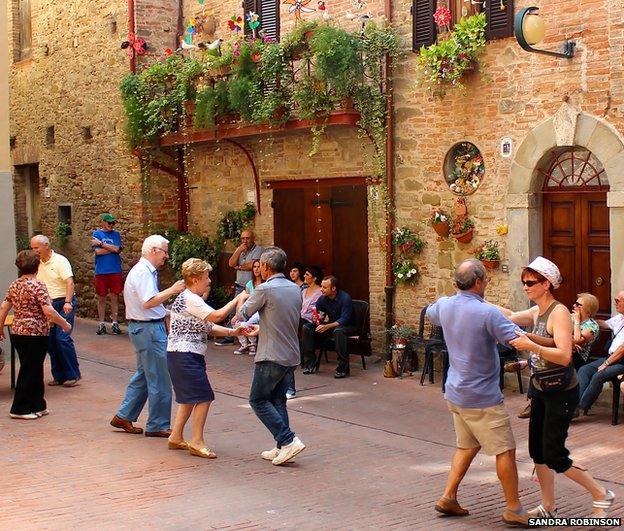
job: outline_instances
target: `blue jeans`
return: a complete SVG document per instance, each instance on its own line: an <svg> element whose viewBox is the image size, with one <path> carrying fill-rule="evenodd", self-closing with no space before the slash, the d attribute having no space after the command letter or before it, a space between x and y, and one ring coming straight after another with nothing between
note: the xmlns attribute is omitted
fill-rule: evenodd
<svg viewBox="0 0 624 531"><path fill-rule="evenodd" d="M128 327L129 337L136 351L137 359L137 370L131 378L124 398L116 416L135 423L148 399L148 416L145 432L167 431L170 427L172 394L171 383L167 363L167 336L165 326L163 322L154 323L150 322L143 323L129 322Z"/></svg>
<svg viewBox="0 0 624 531"><path fill-rule="evenodd" d="M256 415L272 434L278 448L291 443L295 437L294 433L290 428L285 395L295 367L286 367L270 361L261 361L256 363L250 393L249 402Z"/></svg>
<svg viewBox="0 0 624 531"><path fill-rule="evenodd" d="M610 380L620 374L624 373L624 364L620 363L615 363L606 367L603 371L598 371L598 367L603 364L607 358L603 357L581 367L578 372L579 386L579 397L580 395L579 409L586 410L590 408L599 396L605 382Z"/></svg>
<svg viewBox="0 0 624 531"><path fill-rule="evenodd" d="M64 332L59 325L53 325L50 331L48 341L48 352L50 356L51 364L51 368L53 379L61 383L70 380L78 379L81 375L73 340L71 336L71 332ZM72 325L73 330L77 300L75 295L72 300L72 309L67 315L63 311L63 307L65 303L65 298L60 298L53 300L52 305L56 311Z"/></svg>

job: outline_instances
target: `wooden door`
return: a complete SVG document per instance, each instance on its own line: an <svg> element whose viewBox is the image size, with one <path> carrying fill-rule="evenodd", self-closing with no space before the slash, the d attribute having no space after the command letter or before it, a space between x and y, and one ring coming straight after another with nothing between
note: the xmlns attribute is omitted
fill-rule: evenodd
<svg viewBox="0 0 624 531"><path fill-rule="evenodd" d="M316 184L301 188L273 189L274 229L274 243L288 253L289 265L296 261L302 262L306 265L319 265L323 270L325 275L334 275L339 279L340 287L350 294L352 298L369 301L368 270L367 189L365 185L325 186Z"/></svg>
<svg viewBox="0 0 624 531"><path fill-rule="evenodd" d="M557 264L563 277L563 282L555 297L570 308L578 292L590 292L599 299L599 317L606 317L610 315L611 307L609 219L609 213L606 203L606 192L562 192L560 193L545 193L543 202L544 256Z"/></svg>

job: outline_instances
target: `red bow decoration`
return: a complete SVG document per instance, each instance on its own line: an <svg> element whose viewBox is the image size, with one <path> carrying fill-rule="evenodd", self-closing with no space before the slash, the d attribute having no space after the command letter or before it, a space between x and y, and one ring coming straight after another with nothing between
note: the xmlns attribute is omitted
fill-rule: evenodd
<svg viewBox="0 0 624 531"><path fill-rule="evenodd" d="M134 33L130 33L127 41L123 41L121 44L121 49L127 49L128 56L131 58L136 55L144 55L148 47L144 39L137 37Z"/></svg>

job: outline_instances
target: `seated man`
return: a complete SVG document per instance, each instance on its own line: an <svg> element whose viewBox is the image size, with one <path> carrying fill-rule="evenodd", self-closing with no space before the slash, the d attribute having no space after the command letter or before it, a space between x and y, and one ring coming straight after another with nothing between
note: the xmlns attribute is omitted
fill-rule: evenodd
<svg viewBox="0 0 624 531"><path fill-rule="evenodd" d="M581 411L587 413L602 391L603 384L618 375L624 373L624 290L621 290L614 300L618 314L606 321L598 319L596 320L600 327L612 329L613 338L608 350L608 356L600 358L581 367L578 372L580 400L575 416Z"/></svg>
<svg viewBox="0 0 624 531"><path fill-rule="evenodd" d="M335 276L326 276L321 283L321 295L316 304L316 310L319 316L318 322L314 323L305 322L302 329L303 374L311 374L315 368L315 347L322 344L327 338L333 338L338 360L338 364L334 378L344 378L349 376L349 356L347 350L347 337L357 333L355 325L355 316L351 297L345 292L338 289L338 282Z"/></svg>

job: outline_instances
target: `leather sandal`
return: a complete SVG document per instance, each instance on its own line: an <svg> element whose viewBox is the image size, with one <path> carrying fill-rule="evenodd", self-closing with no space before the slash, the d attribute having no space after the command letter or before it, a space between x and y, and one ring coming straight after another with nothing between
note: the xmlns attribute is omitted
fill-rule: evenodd
<svg viewBox="0 0 624 531"><path fill-rule="evenodd" d="M211 450L210 448L206 447L199 449L193 447L188 444L189 453L194 456L205 458L213 459L217 457L216 453Z"/></svg>
<svg viewBox="0 0 624 531"><path fill-rule="evenodd" d="M168 449L173 450L188 450L189 448L188 444L186 441L182 440L183 441L177 442L168 441Z"/></svg>

